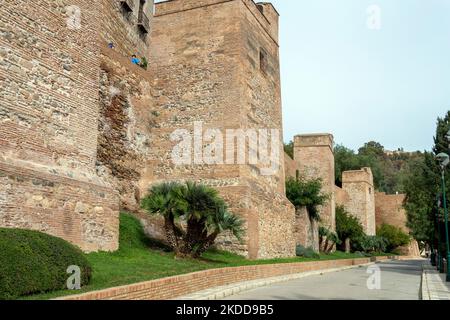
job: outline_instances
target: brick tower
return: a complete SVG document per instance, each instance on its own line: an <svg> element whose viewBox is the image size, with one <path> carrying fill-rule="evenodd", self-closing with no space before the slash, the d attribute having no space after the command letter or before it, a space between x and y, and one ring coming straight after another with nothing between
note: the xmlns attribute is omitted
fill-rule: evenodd
<svg viewBox="0 0 450 320"><path fill-rule="evenodd" d="M363 168L360 170L356 170L343 172L342 179L342 189L347 192L349 198L345 206L348 212L359 219L367 235L376 235L375 202L375 193L372 172L370 168Z"/></svg>
<svg viewBox="0 0 450 320"><path fill-rule="evenodd" d="M153 140L155 147L155 180L195 180L216 187L232 206L232 211L241 215L246 221L247 236L244 244L239 244L226 236L220 241L223 246L252 258L286 257L295 255L295 242L293 238L294 209L285 196L284 161L283 157L278 32L278 13L270 3L255 4L252 0L233 0L229 1L215 0L174 0L156 4L151 37L150 57L151 71L155 77L156 104L161 111L159 129L154 130ZM193 158L194 165L175 165L171 159L171 152L176 144L169 139L174 130L181 129L193 133L195 124L203 126L203 130L216 129L225 135L227 130L270 129L278 130L276 150L279 154L274 172L269 175L263 175L260 170L265 166L230 161L225 164L208 164ZM238 151L233 148L231 152L224 152L228 161ZM232 143L228 135L225 148L229 149Z"/></svg>
<svg viewBox="0 0 450 320"><path fill-rule="evenodd" d="M327 204L321 208L320 213L322 220L322 224L334 232L335 228L335 197L334 193L335 183L335 166L333 148L333 136L330 134L309 134L305 135L299 135L294 138L294 159L299 170L300 175L310 179L321 178L323 185L323 192L331 197Z"/></svg>

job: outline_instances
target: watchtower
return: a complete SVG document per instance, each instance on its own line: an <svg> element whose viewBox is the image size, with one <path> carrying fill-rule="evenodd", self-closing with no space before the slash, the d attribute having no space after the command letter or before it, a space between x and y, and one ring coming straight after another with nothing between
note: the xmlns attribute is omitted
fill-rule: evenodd
<svg viewBox="0 0 450 320"><path fill-rule="evenodd" d="M162 110L167 110L167 116L160 128L154 131L154 141L157 148L155 176L157 180L194 180L217 187L232 206L233 212L240 214L246 220L247 236L245 244L241 245L226 238L222 240L222 246L253 258L264 258L290 256L295 255L295 243L293 237L294 209L285 197L280 78L278 32L278 13L270 3L255 3L251 0L233 0L229 1L215 0L174 0L155 4L155 13L151 35L150 59L151 69L155 76L155 89L158 93L157 106ZM223 154L224 162L210 165L192 158L193 165L173 165L170 154L176 144L170 142L170 134L178 129L194 133L194 126L200 123L204 130L210 129L217 130L225 137ZM269 143L271 154L277 155L270 165L249 163L247 157L245 163L239 163L232 157L240 152L233 141L228 134L231 130L237 130L244 134L246 150L258 151L248 130L269 130L273 143ZM262 174L263 169L272 169L271 174Z"/></svg>
<svg viewBox="0 0 450 320"><path fill-rule="evenodd" d="M356 170L343 172L342 179L342 187L347 193L349 197L349 200L345 206L348 212L358 218L363 226L364 230L367 235L376 235L375 202L375 193L372 172L370 168L363 168L360 170Z"/></svg>
<svg viewBox="0 0 450 320"><path fill-rule="evenodd" d="M327 194L331 197L327 204L320 209L320 213L324 226L333 231L335 230L335 198L334 194L335 182L335 166L333 149L334 139L332 134L322 133L324 134L315 134L297 135L294 139L294 158L300 175L308 179L312 179L321 178L323 186L323 193Z"/></svg>

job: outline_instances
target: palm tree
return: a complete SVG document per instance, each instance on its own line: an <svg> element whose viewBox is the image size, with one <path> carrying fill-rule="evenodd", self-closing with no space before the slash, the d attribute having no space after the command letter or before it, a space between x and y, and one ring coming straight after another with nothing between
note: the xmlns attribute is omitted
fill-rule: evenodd
<svg viewBox="0 0 450 320"><path fill-rule="evenodd" d="M176 195L182 193L181 186L175 183L163 183L158 185L154 185L149 191L150 195L144 198L141 203L142 208L146 209L151 214L156 214L161 215L164 219L165 223L164 227L167 241L170 247L172 247L177 255L179 254L178 250L181 247L184 235L183 229L177 224L184 213L183 208L184 210L183 204Z"/></svg>
<svg viewBox="0 0 450 320"><path fill-rule="evenodd" d="M198 258L215 243L215 241L222 232L229 231L239 240L242 240L243 231L242 227L243 223L241 219L229 212L228 207L215 189L199 184L188 182L186 184L170 183L165 183L155 186L150 189L150 194L143 200L142 205L149 213L162 215L165 219L165 229L168 242L175 252L177 257L189 257ZM185 229L181 226L180 222L184 222Z"/></svg>

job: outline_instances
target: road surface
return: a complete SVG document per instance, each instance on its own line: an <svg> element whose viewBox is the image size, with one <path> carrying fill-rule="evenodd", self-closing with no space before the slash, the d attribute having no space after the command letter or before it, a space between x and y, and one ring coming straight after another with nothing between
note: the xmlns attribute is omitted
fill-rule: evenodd
<svg viewBox="0 0 450 320"><path fill-rule="evenodd" d="M423 260L411 260L407 261L392 261L375 264L380 268L366 266L333 273L326 273L322 275L311 276L300 279L259 288L228 297L224 300L419 300L419 295Z"/></svg>

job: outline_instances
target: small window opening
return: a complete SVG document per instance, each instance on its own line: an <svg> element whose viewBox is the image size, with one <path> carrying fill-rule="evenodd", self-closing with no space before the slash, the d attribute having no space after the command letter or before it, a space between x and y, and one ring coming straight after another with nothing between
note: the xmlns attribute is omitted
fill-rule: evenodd
<svg viewBox="0 0 450 320"><path fill-rule="evenodd" d="M260 52L260 70L265 74L267 74L268 63L268 59L266 51L263 49L261 49Z"/></svg>
<svg viewBox="0 0 450 320"><path fill-rule="evenodd" d="M131 0L122 0L121 3L121 11L124 18L129 21L133 11L133 1Z"/></svg>

